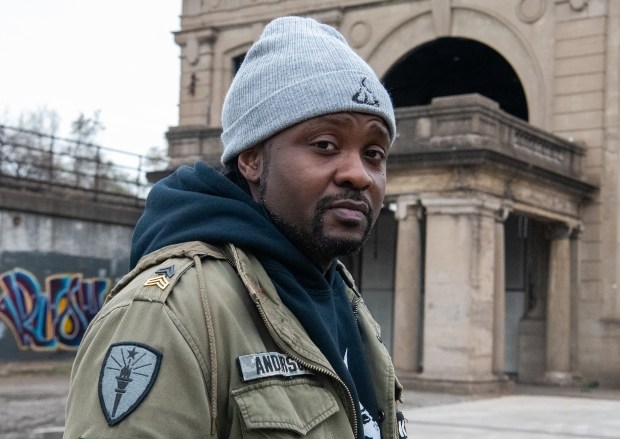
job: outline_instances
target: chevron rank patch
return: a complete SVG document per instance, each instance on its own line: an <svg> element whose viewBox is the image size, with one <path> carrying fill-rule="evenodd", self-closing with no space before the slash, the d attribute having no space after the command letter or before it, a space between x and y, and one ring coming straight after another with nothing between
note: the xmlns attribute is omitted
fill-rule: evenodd
<svg viewBox="0 0 620 439"><path fill-rule="evenodd" d="M253 380L275 376L292 377L303 375L315 375L312 371L308 369L289 356L276 352L267 352L265 353L251 354L238 357L237 361L242 381L246 382Z"/></svg>
<svg viewBox="0 0 620 439"><path fill-rule="evenodd" d="M173 265L165 267L159 269L154 272L159 275L164 275L168 277L168 278L172 278L174 276L175 272L175 267L176 266Z"/></svg>
<svg viewBox="0 0 620 439"><path fill-rule="evenodd" d="M113 426L119 423L133 412L145 398L154 384L158 374L162 358L162 354L148 345L132 342L124 342L111 345L107 352L101 368L98 390L101 408L108 424Z"/></svg>
<svg viewBox="0 0 620 439"><path fill-rule="evenodd" d="M169 285L169 281L167 279L165 275L161 275L149 279L145 282L144 286L156 286L163 290Z"/></svg>
<svg viewBox="0 0 620 439"><path fill-rule="evenodd" d="M156 274L160 275L155 277L150 278L145 282L144 286L156 286L163 290L169 285L168 279L173 277L175 273L175 265L170 266L161 268L155 271L155 275Z"/></svg>

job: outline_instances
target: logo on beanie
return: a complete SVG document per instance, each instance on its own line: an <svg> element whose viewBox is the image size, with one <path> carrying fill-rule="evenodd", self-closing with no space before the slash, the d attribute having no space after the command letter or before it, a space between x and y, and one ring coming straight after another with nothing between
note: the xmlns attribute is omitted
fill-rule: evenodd
<svg viewBox="0 0 620 439"><path fill-rule="evenodd" d="M368 89L365 83L367 79L366 77L362 78L360 87L358 91L352 97L353 101L358 103L377 107L380 105L374 94Z"/></svg>

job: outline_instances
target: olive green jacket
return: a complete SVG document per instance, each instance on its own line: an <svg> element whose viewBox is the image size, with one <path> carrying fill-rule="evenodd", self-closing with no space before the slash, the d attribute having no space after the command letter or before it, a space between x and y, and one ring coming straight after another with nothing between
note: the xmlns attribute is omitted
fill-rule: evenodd
<svg viewBox="0 0 620 439"><path fill-rule="evenodd" d="M66 412L65 438L260 438L306 437L311 438L353 438L358 420L350 393L292 313L282 303L273 285L257 259L232 246L221 249L199 242L192 242L167 247L143 257L135 268L110 293L104 306L87 330L74 363ZM100 400L99 386L107 351L114 343L134 343L147 346L162 354L158 372L144 399L120 422L112 426L108 425ZM402 388L396 379L389 355L381 341L378 328L358 292L347 288L362 331L375 391L384 417L381 423L382 439L397 438L396 407ZM267 376L243 381L238 359L245 355L277 352L285 354L304 374L292 376ZM162 275L170 266L175 272Z"/></svg>

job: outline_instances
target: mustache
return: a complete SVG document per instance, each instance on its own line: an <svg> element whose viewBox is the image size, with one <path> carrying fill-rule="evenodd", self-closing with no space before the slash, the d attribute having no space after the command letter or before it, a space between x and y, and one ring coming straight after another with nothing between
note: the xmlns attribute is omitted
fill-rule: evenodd
<svg viewBox="0 0 620 439"><path fill-rule="evenodd" d="M348 200L359 202L363 202L368 207L368 211L365 215L369 223L372 224L374 217L374 211L370 202L360 191L348 189L338 194L329 195L322 198L317 202L316 212L319 214L326 212L331 204L337 201Z"/></svg>

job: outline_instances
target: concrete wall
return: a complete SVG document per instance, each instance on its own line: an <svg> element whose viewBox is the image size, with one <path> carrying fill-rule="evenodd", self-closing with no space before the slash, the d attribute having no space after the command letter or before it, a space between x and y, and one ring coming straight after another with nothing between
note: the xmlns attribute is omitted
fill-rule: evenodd
<svg viewBox="0 0 620 439"><path fill-rule="evenodd" d="M50 353L75 350L89 322L100 308L105 294L129 269L129 254L133 226L143 208L141 199L132 206L111 205L104 202L85 199L69 199L51 194L38 194L0 189L0 359L35 359L48 358Z"/></svg>

